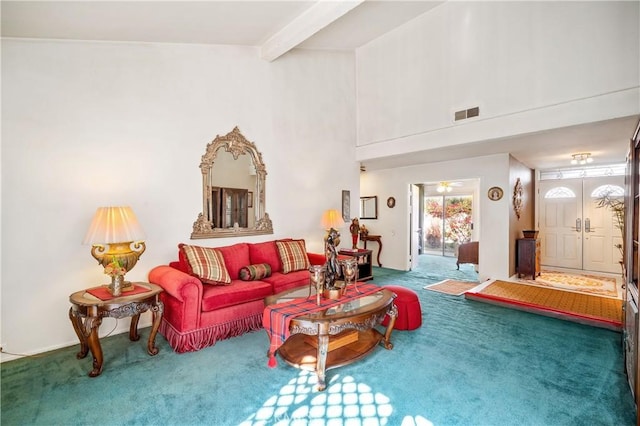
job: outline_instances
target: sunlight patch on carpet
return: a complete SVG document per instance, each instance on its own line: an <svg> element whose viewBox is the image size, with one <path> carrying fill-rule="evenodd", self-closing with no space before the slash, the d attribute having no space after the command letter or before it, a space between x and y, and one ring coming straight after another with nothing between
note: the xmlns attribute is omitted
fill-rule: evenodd
<svg viewBox="0 0 640 426"><path fill-rule="evenodd" d="M574 274L557 271L542 271L540 275L534 280L526 279L528 280L520 279L519 281L534 285L550 287L554 288L604 296L609 297L618 297L618 286L615 278L584 274Z"/></svg>
<svg viewBox="0 0 640 426"><path fill-rule="evenodd" d="M476 292L468 292L464 294L466 298L474 300L553 317L620 331L622 316L622 301L618 299L529 285L522 283L513 283L502 281L496 281Z"/></svg>
<svg viewBox="0 0 640 426"><path fill-rule="evenodd" d="M479 282L475 282L463 281L447 279L438 283L428 285L423 287L423 288L428 290L435 291L447 294L459 296L472 289L480 284Z"/></svg>
<svg viewBox="0 0 640 426"><path fill-rule="evenodd" d="M386 424L393 410L389 397L373 391L371 387L363 383L358 383L352 376L333 375L326 390L320 393L314 390L317 385L317 376L312 371L302 370L297 377L281 388L280 393L268 399L258 411L242 422L240 426L254 426L270 424L364 424L381 425ZM327 423L326 419L332 419Z"/></svg>

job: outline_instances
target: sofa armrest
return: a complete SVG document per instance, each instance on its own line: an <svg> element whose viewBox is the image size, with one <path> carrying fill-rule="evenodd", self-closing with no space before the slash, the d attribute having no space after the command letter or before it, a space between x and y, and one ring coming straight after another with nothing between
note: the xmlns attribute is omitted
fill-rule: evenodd
<svg viewBox="0 0 640 426"><path fill-rule="evenodd" d="M324 265L326 261L326 258L324 254L312 253L307 253L311 265Z"/></svg>
<svg viewBox="0 0 640 426"><path fill-rule="evenodd" d="M149 272L149 282L161 286L165 292L180 301L185 302L194 297L198 299L195 303L197 307L202 298L202 284L199 279L167 265L162 265L154 268Z"/></svg>

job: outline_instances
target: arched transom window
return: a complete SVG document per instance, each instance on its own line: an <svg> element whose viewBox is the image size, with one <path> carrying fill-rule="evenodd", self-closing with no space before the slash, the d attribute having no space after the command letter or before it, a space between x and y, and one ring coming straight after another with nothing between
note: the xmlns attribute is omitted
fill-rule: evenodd
<svg viewBox="0 0 640 426"><path fill-rule="evenodd" d="M624 197L624 190L622 187L615 185L603 185L594 189L590 196L593 198L600 198L608 195L610 197Z"/></svg>
<svg viewBox="0 0 640 426"><path fill-rule="evenodd" d="M569 188L565 187L556 187L547 191L544 197L544 198L548 199L553 198L575 198L576 194Z"/></svg>

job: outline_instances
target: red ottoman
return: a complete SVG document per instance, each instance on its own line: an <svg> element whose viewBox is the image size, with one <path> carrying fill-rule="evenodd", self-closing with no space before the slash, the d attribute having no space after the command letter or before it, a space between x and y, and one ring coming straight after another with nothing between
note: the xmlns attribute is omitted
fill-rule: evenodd
<svg viewBox="0 0 640 426"><path fill-rule="evenodd" d="M417 293L412 290L405 287L390 285L384 287L397 295L393 303L397 306L398 314L394 326L394 330L414 330L418 328L422 325L422 315L421 308ZM382 323L385 327L389 321L388 315Z"/></svg>

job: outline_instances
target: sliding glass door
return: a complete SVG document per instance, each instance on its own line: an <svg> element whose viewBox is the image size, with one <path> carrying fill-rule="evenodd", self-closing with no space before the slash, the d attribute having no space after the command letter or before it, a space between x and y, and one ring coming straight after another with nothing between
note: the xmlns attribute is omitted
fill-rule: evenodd
<svg viewBox="0 0 640 426"><path fill-rule="evenodd" d="M430 254L436 254L444 256L455 256L457 246L471 240L472 230L472 205L473 197L469 195L438 195L436 196L425 196L424 201L424 230L423 253Z"/></svg>

